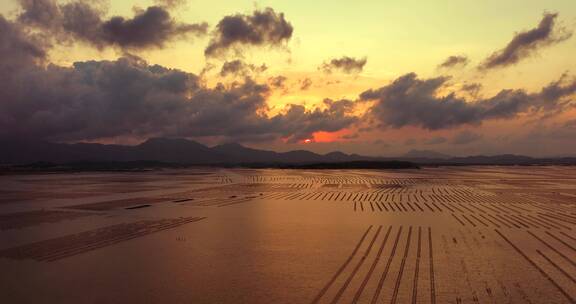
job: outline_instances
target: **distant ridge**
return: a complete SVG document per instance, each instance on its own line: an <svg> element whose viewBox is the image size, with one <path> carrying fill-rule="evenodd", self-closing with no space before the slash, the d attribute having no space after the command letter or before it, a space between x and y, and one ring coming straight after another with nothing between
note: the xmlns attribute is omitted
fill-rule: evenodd
<svg viewBox="0 0 576 304"><path fill-rule="evenodd" d="M429 150L411 150L401 157L406 158L418 158L437 159L447 159L451 158L451 156L437 152Z"/></svg>
<svg viewBox="0 0 576 304"><path fill-rule="evenodd" d="M140 144L132 146L81 143L71 144L21 140L0 140L0 164L21 164L42 162L60 164L64 163L93 162L154 162L175 164L196 165L246 166L263 167L281 164L311 164L355 162L377 162L404 161L424 165L517 165L576 164L576 158L571 157L551 158L534 158L525 156L508 154L492 156L483 156L453 157L432 151L422 150L413 150L400 157L373 157L354 154L347 154L337 151L328 153L323 155L304 150L298 150L286 152L278 152L249 148L236 143L222 144L211 148L191 140L176 138L152 138Z"/></svg>

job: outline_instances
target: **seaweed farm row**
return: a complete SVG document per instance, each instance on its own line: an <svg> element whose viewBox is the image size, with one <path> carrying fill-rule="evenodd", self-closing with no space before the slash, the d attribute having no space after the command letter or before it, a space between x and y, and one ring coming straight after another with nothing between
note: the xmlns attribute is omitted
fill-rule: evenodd
<svg viewBox="0 0 576 304"><path fill-rule="evenodd" d="M82 303L87 301L101 303L387 303L576 303L576 169L571 167L483 167L447 167L400 170L333 170L219 169L205 168L150 171L1 176L0 203L0 303Z"/></svg>
<svg viewBox="0 0 576 304"><path fill-rule="evenodd" d="M32 259L38 261L54 261L101 248L112 245L149 234L173 228L189 223L199 221L205 219L200 217L169 219L151 221L141 221L132 223L120 224L52 239L42 241L12 248L0 251L0 257L16 259Z"/></svg>

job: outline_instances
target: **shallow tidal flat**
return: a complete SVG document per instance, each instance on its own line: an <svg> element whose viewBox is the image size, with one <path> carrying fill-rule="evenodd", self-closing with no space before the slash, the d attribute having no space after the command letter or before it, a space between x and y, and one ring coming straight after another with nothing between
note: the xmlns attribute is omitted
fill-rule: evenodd
<svg viewBox="0 0 576 304"><path fill-rule="evenodd" d="M576 167L484 167L449 167L397 170L275 170L215 169L163 170L134 173L97 173L6 175L0 177L0 302L7 303L574 303L576 299Z"/></svg>

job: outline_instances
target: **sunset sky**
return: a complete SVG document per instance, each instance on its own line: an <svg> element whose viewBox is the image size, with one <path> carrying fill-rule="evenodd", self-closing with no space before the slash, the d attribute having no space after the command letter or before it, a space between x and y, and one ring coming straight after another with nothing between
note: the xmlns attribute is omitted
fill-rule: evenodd
<svg viewBox="0 0 576 304"><path fill-rule="evenodd" d="M538 156L576 155L576 37L576 0L393 1L258 1L220 0L106 1L2 0L0 8L0 136L64 142L93 142L134 144L151 137L185 137L210 145L234 141L252 147L282 151L303 149L324 153L336 150L351 153L388 156L401 155L410 150L431 150L452 155L466 155L511 153Z"/></svg>

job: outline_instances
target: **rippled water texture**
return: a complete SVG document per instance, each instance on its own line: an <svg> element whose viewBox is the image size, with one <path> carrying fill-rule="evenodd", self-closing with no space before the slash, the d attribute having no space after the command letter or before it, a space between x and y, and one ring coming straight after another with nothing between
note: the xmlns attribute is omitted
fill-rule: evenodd
<svg viewBox="0 0 576 304"><path fill-rule="evenodd" d="M232 170L216 169L170 170L135 173L90 173L0 176L0 303L378 303L574 303L576 295L576 167L463 167L392 171L348 170L302 171L298 170Z"/></svg>

